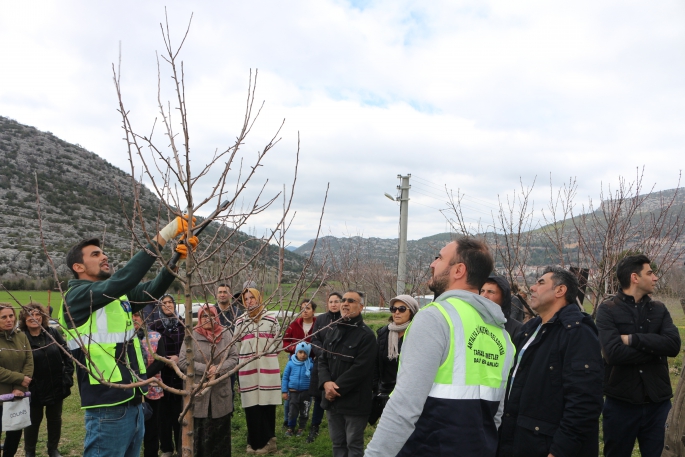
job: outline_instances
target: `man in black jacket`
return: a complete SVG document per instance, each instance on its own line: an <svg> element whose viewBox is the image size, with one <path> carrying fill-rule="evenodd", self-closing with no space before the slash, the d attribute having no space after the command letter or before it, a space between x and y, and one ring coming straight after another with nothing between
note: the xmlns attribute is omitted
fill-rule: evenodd
<svg viewBox="0 0 685 457"><path fill-rule="evenodd" d="M322 406L327 412L329 432L333 446L333 457L361 457L364 453L364 431L371 409L374 366L377 355L377 344L374 332L364 324L361 312L363 308L363 294L356 291L348 291L343 296L341 308L342 319L328 334L324 342L324 349L319 361L319 388L323 390Z"/></svg>
<svg viewBox="0 0 685 457"><path fill-rule="evenodd" d="M660 456L663 449L666 419L671 406L672 390L669 375L667 357L678 356L681 342L678 330L673 323L669 312L663 303L651 299L649 294L653 292L658 279L651 268L649 259L645 255L626 256L617 264L616 273L622 290L599 306L596 321L605 362L604 392L606 396L603 413L604 455L608 457L630 456L637 438L642 457Z"/></svg>
<svg viewBox="0 0 685 457"><path fill-rule="evenodd" d="M535 285L531 287L531 306L539 315L523 325L514 342L517 349L516 360L508 381L497 457L580 457L597 456L599 451L599 418L602 407L602 395L601 382L603 370L597 330L591 318L574 305L578 291L578 281L572 273L558 267L547 267Z"/></svg>

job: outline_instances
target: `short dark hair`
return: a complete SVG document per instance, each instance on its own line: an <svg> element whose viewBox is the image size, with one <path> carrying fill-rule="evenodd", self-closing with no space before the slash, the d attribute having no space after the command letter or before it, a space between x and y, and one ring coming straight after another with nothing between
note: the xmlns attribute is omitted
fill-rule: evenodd
<svg viewBox="0 0 685 457"><path fill-rule="evenodd" d="M19 317L19 327L22 331L26 331L27 327L26 324L26 320L34 310L38 310L41 316L41 323L42 327L47 329L49 323L48 316L48 312L46 308L41 304L36 302L31 302L26 305L22 307Z"/></svg>
<svg viewBox="0 0 685 457"><path fill-rule="evenodd" d="M317 307L317 305L314 301L306 299L303 299L300 304L300 306L304 304L309 304L311 307L313 311L315 311Z"/></svg>
<svg viewBox="0 0 685 457"><path fill-rule="evenodd" d="M221 283L216 286L217 291L219 289L217 288L224 287L228 288L229 292L231 290L231 286L229 284L225 283Z"/></svg>
<svg viewBox="0 0 685 457"><path fill-rule="evenodd" d="M361 304L364 305L364 301L365 295L364 293L356 290L350 289L349 289L344 293L355 293L359 296L361 300L360 301Z"/></svg>
<svg viewBox="0 0 685 457"><path fill-rule="evenodd" d="M494 261L489 248L486 243L471 237L460 237L455 240L457 247L453 258L449 265L460 263L464 263L467 271L467 276L466 280L467 284L479 290L487 280L494 268Z"/></svg>
<svg viewBox="0 0 685 457"><path fill-rule="evenodd" d="M90 239L82 240L71 248L68 252L66 258L66 262L67 266L71 271L76 279L80 278L77 273L73 268L73 265L77 263L83 263L83 254L82 249L87 246L97 246L99 249L101 246L101 241L97 238L92 238Z"/></svg>
<svg viewBox="0 0 685 457"><path fill-rule="evenodd" d="M566 285L567 290L565 296L566 303L576 303L578 295L579 285L577 277L569 271L557 266L547 266L543 271L542 276L548 273L552 273L551 279L554 286Z"/></svg>
<svg viewBox="0 0 685 457"><path fill-rule="evenodd" d="M642 271L644 264L651 264L650 259L645 255L641 254L639 255L632 255L624 257L623 259L619 261L616 267L616 275L622 289L628 289L630 286L632 273L640 275Z"/></svg>
<svg viewBox="0 0 685 457"><path fill-rule="evenodd" d="M328 299L333 296L336 296L340 299L342 299L342 294L334 291L328 295Z"/></svg>

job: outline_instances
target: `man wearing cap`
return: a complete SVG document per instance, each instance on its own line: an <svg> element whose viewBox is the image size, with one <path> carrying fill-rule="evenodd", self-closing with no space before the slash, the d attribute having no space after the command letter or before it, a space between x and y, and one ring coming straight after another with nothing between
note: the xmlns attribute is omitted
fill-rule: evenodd
<svg viewBox="0 0 685 457"><path fill-rule="evenodd" d="M505 392L507 377L514 358L514 348L508 333L504 330L505 318L500 307L478 294L494 267L494 262L487 244L473 238L464 237L445 245L431 266L433 276L428 285L436 297L435 301L425 306L415 317L405 334L396 386L384 410L373 438L366 450L366 457L396 456L444 456L463 455L485 457L494 457L497 449L497 433L498 411Z"/></svg>
<svg viewBox="0 0 685 457"><path fill-rule="evenodd" d="M505 329L513 339L522 325L522 323L512 317L511 318L512 303L511 290L508 281L502 276L492 274L481 288L480 295L492 301L501 307L503 313L507 321L505 325Z"/></svg>

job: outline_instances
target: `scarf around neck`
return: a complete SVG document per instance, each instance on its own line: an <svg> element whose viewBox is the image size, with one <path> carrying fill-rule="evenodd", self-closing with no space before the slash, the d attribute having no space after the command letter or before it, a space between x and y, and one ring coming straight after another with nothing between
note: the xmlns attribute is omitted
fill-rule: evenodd
<svg viewBox="0 0 685 457"><path fill-rule="evenodd" d="M388 359L391 360L397 359L399 355L399 333L405 330L411 324L411 320L403 324L397 325L393 323L388 324Z"/></svg>
<svg viewBox="0 0 685 457"><path fill-rule="evenodd" d="M198 311L198 325L193 329L196 331L207 339L210 343L217 343L222 340L223 332L223 327L219 324L218 312L214 306L205 305ZM202 315L208 312L212 317L212 327L208 329L203 328L201 323Z"/></svg>

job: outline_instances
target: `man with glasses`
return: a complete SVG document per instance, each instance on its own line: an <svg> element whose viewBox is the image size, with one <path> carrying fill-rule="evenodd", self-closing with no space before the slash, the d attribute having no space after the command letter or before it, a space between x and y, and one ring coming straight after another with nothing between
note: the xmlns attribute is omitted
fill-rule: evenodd
<svg viewBox="0 0 685 457"><path fill-rule="evenodd" d="M327 335L323 345L322 353L319 358L318 385L323 392L322 406L327 412L330 438L333 444L333 457L360 457L364 455L364 430L370 415L375 361L377 354L377 345L374 332L364 324L362 315L364 295L357 291L348 291L343 296L340 309L342 318Z"/></svg>
<svg viewBox="0 0 685 457"><path fill-rule="evenodd" d="M497 449L497 427L501 413L499 409L504 396L507 378L515 353L511 340L504 328L505 318L499 306L478 294L493 269L494 261L486 244L472 238L461 238L446 245L431 265L433 275L428 287L435 293L435 301L425 306L414 318L404 337L396 386L384 410L373 438L366 450L366 457L391 456L443 456L460 455L494 457Z"/></svg>

